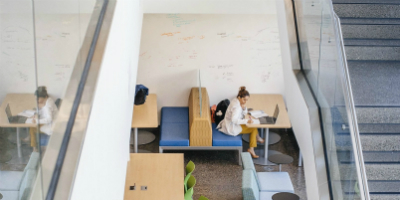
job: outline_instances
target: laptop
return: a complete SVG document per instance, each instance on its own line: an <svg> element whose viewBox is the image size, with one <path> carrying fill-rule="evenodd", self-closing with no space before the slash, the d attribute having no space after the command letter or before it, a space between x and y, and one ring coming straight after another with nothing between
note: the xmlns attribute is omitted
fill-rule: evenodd
<svg viewBox="0 0 400 200"><path fill-rule="evenodd" d="M274 113L274 114L271 118L270 116L264 117L259 118L260 122L260 124L275 124L278 116L279 114L279 109L278 105L276 105Z"/></svg>
<svg viewBox="0 0 400 200"><path fill-rule="evenodd" d="M8 103L5 109L5 111L7 115L9 122L9 123L13 123L24 124L26 122L27 118L28 117L20 116L12 116L11 110L9 105Z"/></svg>

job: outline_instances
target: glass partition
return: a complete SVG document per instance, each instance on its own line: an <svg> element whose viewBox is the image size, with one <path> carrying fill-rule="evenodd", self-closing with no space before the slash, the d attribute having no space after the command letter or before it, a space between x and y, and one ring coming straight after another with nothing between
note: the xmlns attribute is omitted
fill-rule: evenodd
<svg viewBox="0 0 400 200"><path fill-rule="evenodd" d="M29 199L37 176L39 175L41 153L38 146L42 140L38 136L40 127L37 121L39 112L37 99L34 94L37 93L37 83L35 59L35 45L33 1L26 1L2 0L0 3L0 60L0 110L0 199Z"/></svg>
<svg viewBox="0 0 400 200"><path fill-rule="evenodd" d="M104 1L89 0L59 1L44 0L40 1L34 1L34 18L36 39L37 81L38 86L45 88L49 96L45 103L52 105L51 122L51 127L47 130L40 130L39 138L46 138L45 142L40 144L40 149L44 154L42 165L43 165L42 175L43 185L39 190L38 181L32 199L49 198L48 190L55 191L55 189L51 190L51 188L56 186L59 179L59 172L64 164L64 160L70 136L65 134L71 134L72 126L76 130L80 130L79 133L82 137L85 127L77 127L87 125L76 122L74 117L83 118L88 111L77 113L77 108L88 109L81 104L83 102L87 105L91 104L90 100L78 97L79 84L85 73L85 64L90 64L88 57L90 49L95 32L95 27L99 18L99 11ZM73 179L74 175L70 174L66 179L62 179L65 191L68 191ZM66 164L65 168L71 167L74 169L77 164L79 156L75 154L75 159L71 159L72 163ZM76 148L68 151L80 151ZM43 190L43 196L40 195L40 190ZM77 134L74 139L79 140ZM43 119L47 116L39 116ZM79 101L74 101L78 98Z"/></svg>
<svg viewBox="0 0 400 200"><path fill-rule="evenodd" d="M97 77L98 68L100 64L99 58L94 58L105 9L108 1L96 0L56 1L48 0L34 1L34 11L36 36L37 68L37 85L46 87L50 98L47 102L56 104L57 112L53 110L53 119L47 145L41 148L45 152L42 163L43 167L42 175L43 183L43 198L50 199L59 199L68 198L78 164L80 152L82 144L92 101L93 92L95 87L94 83ZM40 198L40 193L36 186L32 199ZM69 169L67 173L61 173L61 169ZM46 136L42 130L40 136ZM98 59L93 64L93 59ZM67 158L69 162L63 162Z"/></svg>
<svg viewBox="0 0 400 200"><path fill-rule="evenodd" d="M74 128L75 139L83 137L86 123L74 119L86 120L89 112L92 100L90 92L82 96L83 89L94 89L93 85L86 85L86 82L94 83L98 74L91 75L89 71L97 42L96 32L100 30L102 19L101 13L106 9L105 1L99 0L54 1L50 0L36 1L32 0L24 1L16 1L0 0L0 104L0 199L45 199L50 185L57 185L58 180L51 182L54 176L54 172L61 169L56 164L56 160L62 160L68 145L69 138L63 135ZM77 165L79 149L74 149L75 153L75 161L68 165L74 169ZM71 184L74 174L69 174L67 179L62 179L63 184ZM69 190L65 185L60 185L65 189L60 192L68 195Z"/></svg>
<svg viewBox="0 0 400 200"><path fill-rule="evenodd" d="M316 98L320 108L320 114L323 133L323 140L325 148L326 161L328 178L332 199L365 199L368 195L368 187L366 181L365 169L363 165L363 157L360 144L358 128L353 99L352 98L348 73L347 64L345 59L340 29L340 24L334 14L331 0L308 1L300 0L294 0L295 7L297 26L299 34L299 40L303 71Z"/></svg>

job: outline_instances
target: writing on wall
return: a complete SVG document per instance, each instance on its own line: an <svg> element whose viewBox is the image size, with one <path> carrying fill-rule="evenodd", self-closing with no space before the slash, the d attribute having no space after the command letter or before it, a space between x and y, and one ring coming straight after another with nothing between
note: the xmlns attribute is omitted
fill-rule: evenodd
<svg viewBox="0 0 400 200"><path fill-rule="evenodd" d="M211 103L215 103L236 93L240 86L245 85L254 93L283 93L283 87L280 44L277 17L273 15L257 15L179 14L145 14L143 21L142 38L139 56L138 82L147 86L160 97L160 105L183 106L187 104L186 97L179 99L173 97L184 96L189 88L196 87L200 84L196 72L200 70L201 85L208 88Z"/></svg>

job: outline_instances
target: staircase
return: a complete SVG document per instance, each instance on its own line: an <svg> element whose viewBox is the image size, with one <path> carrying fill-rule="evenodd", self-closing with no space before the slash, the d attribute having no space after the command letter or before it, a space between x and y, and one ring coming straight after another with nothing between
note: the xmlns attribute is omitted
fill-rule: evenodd
<svg viewBox="0 0 400 200"><path fill-rule="evenodd" d="M400 0L332 0L335 12L340 18L353 93L361 138L363 153L371 198L377 200L400 199ZM335 140L338 146L338 159L341 164L340 175L343 179L354 180L354 173L347 174L350 170L347 165L353 161L350 151L351 145L342 141L350 141L348 130L342 130L340 124L335 128L336 136ZM348 193L354 193L353 186L345 187ZM341 116L345 115L344 111L336 110Z"/></svg>

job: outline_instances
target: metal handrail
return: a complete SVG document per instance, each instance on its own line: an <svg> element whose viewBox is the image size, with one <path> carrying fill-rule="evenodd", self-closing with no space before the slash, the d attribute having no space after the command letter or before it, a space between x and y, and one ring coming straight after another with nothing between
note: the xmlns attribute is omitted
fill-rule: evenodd
<svg viewBox="0 0 400 200"><path fill-rule="evenodd" d="M335 31L338 42L335 43L338 45L339 52L338 52L341 57L342 67L342 82L344 95L348 98L345 101L347 114L350 118L349 121L350 133L352 141L353 150L356 155L354 155L356 166L357 174L359 182L358 181L361 198L362 199L370 200L369 188L368 185L367 178L362 151L361 142L359 135L359 131L358 124L354 102L348 67L347 63L342 32L340 24L340 19L334 11L331 4L331 10L333 14L336 27Z"/></svg>
<svg viewBox="0 0 400 200"><path fill-rule="evenodd" d="M70 141L76 118L86 84L97 44L103 22L104 17L108 6L109 0L104 0L96 26L95 30L90 46L87 58L86 57L85 63L80 79L73 103L70 115L68 120L66 129L64 134L59 152L57 158L54 170L52 175L47 193L45 199L48 200L54 200L61 173L64 163L68 148L68 145Z"/></svg>

